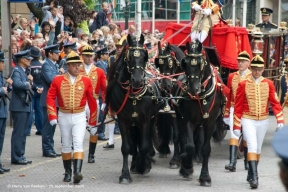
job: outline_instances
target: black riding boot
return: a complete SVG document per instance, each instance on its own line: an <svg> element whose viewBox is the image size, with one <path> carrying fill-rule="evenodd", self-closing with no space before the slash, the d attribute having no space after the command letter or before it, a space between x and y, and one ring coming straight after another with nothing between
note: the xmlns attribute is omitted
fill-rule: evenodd
<svg viewBox="0 0 288 192"><path fill-rule="evenodd" d="M97 143L94 143L90 142L89 145L89 150L88 159L88 163L95 163L94 155L95 153Z"/></svg>
<svg viewBox="0 0 288 192"><path fill-rule="evenodd" d="M73 183L78 184L83 178L82 173L81 175L82 164L83 160L81 159L74 159L74 164L73 162L74 168L74 172L73 172L74 174Z"/></svg>
<svg viewBox="0 0 288 192"><path fill-rule="evenodd" d="M227 165L225 165L225 169L231 171L231 172L235 172L236 170L237 156L238 146L234 145L230 145L230 163Z"/></svg>
<svg viewBox="0 0 288 192"><path fill-rule="evenodd" d="M248 166L248 170L247 173L248 171L246 180L249 184L251 181L251 175L249 167L249 164Z"/></svg>
<svg viewBox="0 0 288 192"><path fill-rule="evenodd" d="M63 179L64 182L70 182L71 180L72 171L71 166L71 159L67 160L63 160L64 170L65 168L65 172L64 176L65 175Z"/></svg>
<svg viewBox="0 0 288 192"><path fill-rule="evenodd" d="M250 161L248 162L249 164L249 168L251 177L250 186L253 190L254 189L258 188L258 178L257 165L257 161Z"/></svg>
<svg viewBox="0 0 288 192"><path fill-rule="evenodd" d="M249 167L247 159L248 148L244 146L244 166L245 170L248 170Z"/></svg>

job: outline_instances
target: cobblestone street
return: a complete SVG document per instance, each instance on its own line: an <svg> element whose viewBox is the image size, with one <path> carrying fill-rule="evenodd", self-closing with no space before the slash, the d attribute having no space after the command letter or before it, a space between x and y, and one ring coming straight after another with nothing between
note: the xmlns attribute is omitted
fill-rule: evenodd
<svg viewBox="0 0 288 192"><path fill-rule="evenodd" d="M41 142L42 137L35 135L35 128L33 128L31 136L27 137L26 154L26 158L34 162L30 165L10 165L10 141L12 129L7 127L4 149L2 156L2 163L11 169L11 171L0 176L0 191L38 191L111 191L136 191L142 192L163 191L168 192L183 191L199 191L203 192L210 191L232 192L241 191L251 191L249 185L246 181L246 176L247 172L244 169L243 159L238 160L236 173L229 172L224 169L224 165L228 163L229 133L220 145L212 142L212 151L209 165L212 182L212 187L209 188L201 187L198 182L201 165L196 163L194 166L194 173L190 182L179 176L178 170L168 168L171 155L167 158L162 159L158 158L158 153L155 158L156 164L152 164L152 169L150 173L146 175L132 175L134 181L129 185L120 185L118 182L122 167L122 157L120 148L121 144L121 136L115 135L115 150L104 150L102 146L107 143L103 141L99 142L96 151L96 164L87 164L89 134L86 134L84 164L83 162L82 173L84 177L79 186L71 183L66 183L62 182L63 175L64 171L61 157L55 158L46 158L42 157ZM284 188L280 182L278 174L279 169L277 163L279 160L275 154L271 146L271 142L275 129L276 123L274 117L270 116L270 125L264 141L260 163L258 168L259 172L259 187L256 191L263 192L267 192L284 191ZM61 149L60 140L60 131L56 128L55 137L55 148L59 153ZM129 160L132 160L130 155Z"/></svg>

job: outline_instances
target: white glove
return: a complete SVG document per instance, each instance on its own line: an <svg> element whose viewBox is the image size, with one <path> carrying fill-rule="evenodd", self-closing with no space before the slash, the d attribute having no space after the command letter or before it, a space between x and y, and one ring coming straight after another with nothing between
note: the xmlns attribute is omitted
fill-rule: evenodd
<svg viewBox="0 0 288 192"><path fill-rule="evenodd" d="M279 130L283 128L284 124L282 123L278 123L277 125L276 132Z"/></svg>
<svg viewBox="0 0 288 192"><path fill-rule="evenodd" d="M200 5L196 3L192 8L193 9L196 11L198 11L202 10L201 6Z"/></svg>
<svg viewBox="0 0 288 192"><path fill-rule="evenodd" d="M102 103L101 107L101 111L104 111L106 106L106 103Z"/></svg>
<svg viewBox="0 0 288 192"><path fill-rule="evenodd" d="M97 131L97 127L90 127L90 135L96 135Z"/></svg>
<svg viewBox="0 0 288 192"><path fill-rule="evenodd" d="M224 123L227 125L231 124L230 123L230 121L229 117L224 117L226 118L223 118Z"/></svg>
<svg viewBox="0 0 288 192"><path fill-rule="evenodd" d="M96 100L98 105L99 105L99 99Z"/></svg>
<svg viewBox="0 0 288 192"><path fill-rule="evenodd" d="M234 135L237 135L235 136L240 137L241 133L241 131L239 130L233 130Z"/></svg>
<svg viewBox="0 0 288 192"><path fill-rule="evenodd" d="M53 126L58 124L58 123L56 119L52 120L51 119L50 124Z"/></svg>
<svg viewBox="0 0 288 192"><path fill-rule="evenodd" d="M203 11L203 14L209 16L207 15L211 15L212 11L212 9L208 8L206 9L201 10Z"/></svg>

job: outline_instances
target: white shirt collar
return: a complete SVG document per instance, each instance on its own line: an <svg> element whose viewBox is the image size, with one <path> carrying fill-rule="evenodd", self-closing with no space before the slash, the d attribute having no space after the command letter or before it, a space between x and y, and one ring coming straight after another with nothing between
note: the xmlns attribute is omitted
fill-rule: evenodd
<svg viewBox="0 0 288 192"><path fill-rule="evenodd" d="M86 74L90 74L89 73L92 67L92 64L88 65L84 63L84 66Z"/></svg>
<svg viewBox="0 0 288 192"><path fill-rule="evenodd" d="M75 83L76 77L72 76L68 71L68 74L70 78L71 84L73 85Z"/></svg>
<svg viewBox="0 0 288 192"><path fill-rule="evenodd" d="M258 84L260 80L260 77L256 79L252 76L253 81L254 79L255 84Z"/></svg>
<svg viewBox="0 0 288 192"><path fill-rule="evenodd" d="M244 77L247 71L248 71L248 67L245 71L239 71L239 72L242 78L243 77Z"/></svg>

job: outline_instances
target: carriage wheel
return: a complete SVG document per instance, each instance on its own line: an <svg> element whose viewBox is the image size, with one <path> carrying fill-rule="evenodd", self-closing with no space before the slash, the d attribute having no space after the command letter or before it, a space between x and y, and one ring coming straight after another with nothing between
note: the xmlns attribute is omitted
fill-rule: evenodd
<svg viewBox="0 0 288 192"><path fill-rule="evenodd" d="M214 131L214 132L212 136L214 141L216 142L220 142L221 141L226 137L227 131L228 130L224 130L220 132Z"/></svg>
<svg viewBox="0 0 288 192"><path fill-rule="evenodd" d="M243 134L241 134L240 138L239 136L238 145L239 147L238 148L237 155L237 159L240 159L244 157L243 142L242 143L243 138Z"/></svg>

